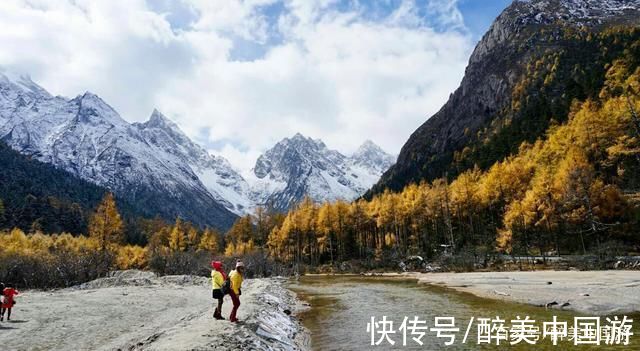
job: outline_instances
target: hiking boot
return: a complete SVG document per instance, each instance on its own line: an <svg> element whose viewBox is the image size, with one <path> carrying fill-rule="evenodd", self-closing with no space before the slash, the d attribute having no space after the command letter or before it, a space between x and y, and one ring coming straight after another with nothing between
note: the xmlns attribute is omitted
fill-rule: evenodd
<svg viewBox="0 0 640 351"><path fill-rule="evenodd" d="M221 314L220 310L216 308L214 311L213 316L213 318L218 320L222 320L224 319Z"/></svg>

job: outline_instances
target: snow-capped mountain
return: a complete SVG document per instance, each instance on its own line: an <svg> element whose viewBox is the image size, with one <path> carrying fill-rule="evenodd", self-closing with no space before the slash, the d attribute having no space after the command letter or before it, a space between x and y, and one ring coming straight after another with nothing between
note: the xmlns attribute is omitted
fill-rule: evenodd
<svg viewBox="0 0 640 351"><path fill-rule="evenodd" d="M133 204L141 207L151 216L158 214L168 219L178 216L201 225L209 225L224 229L231 225L236 216L251 212L257 205L272 206L279 210L286 210L307 195L318 202L338 199L351 200L364 193L395 160L371 141L365 142L350 158L330 149L321 141L304 137L299 134L281 141L257 160L250 179L245 179L222 157L212 155L185 135L177 125L155 109L147 122L129 124L110 106L99 97L88 92L71 99L52 95L25 76L11 77L0 73L0 139L16 150L56 166L82 178L110 189Z"/></svg>
<svg viewBox="0 0 640 351"><path fill-rule="evenodd" d="M164 118L156 111L148 122L140 124L129 124L112 108L96 95L88 93L69 99L52 96L25 76L12 79L0 73L0 138L19 152L30 155L92 182L107 187L133 204L144 208L149 215L159 214L168 219L178 216L202 225L209 225L224 229L228 228L236 217L200 179L198 172L212 174L219 177L207 184L211 187L232 170L212 168L226 168L228 163L209 156L182 134L176 126Z"/></svg>
<svg viewBox="0 0 640 351"><path fill-rule="evenodd" d="M395 161L394 157L386 152L376 144L370 140L366 140L353 154L349 159L352 167L359 167L374 175L376 174L380 175L390 167Z"/></svg>
<svg viewBox="0 0 640 351"><path fill-rule="evenodd" d="M640 0L516 0L501 13L478 44L470 58L470 63L476 63L482 60L490 51L506 42L512 42L514 34L522 31L527 27L559 24L579 27L584 26L588 27L599 26L611 22L618 24L633 23L637 22L637 16L640 5Z"/></svg>
<svg viewBox="0 0 640 351"><path fill-rule="evenodd" d="M235 171L229 162L223 157L211 155L204 148L190 140L180 129L177 125L155 109L147 122L134 124L148 143L160 149L164 152L175 156L188 164L197 177L216 200L232 212L239 214L245 213L253 207L247 195L249 191L248 185L239 173Z"/></svg>
<svg viewBox="0 0 640 351"><path fill-rule="evenodd" d="M363 194L369 187L377 181L382 173L393 164L394 158L386 153L371 141L366 141L350 158L337 151L329 149L321 140L308 138L299 133L291 138L285 138L259 157L253 170L256 177L252 185L254 201L282 210L289 208L306 196L318 202L335 200L339 199L352 200Z"/></svg>
<svg viewBox="0 0 640 351"><path fill-rule="evenodd" d="M521 25L525 25L534 23L541 24L551 24L559 20L568 22L579 25L597 25L602 23L606 18L623 15L627 12L631 15L637 11L640 1L636 0L516 0L512 6L513 13L508 14L513 18L517 18Z"/></svg>

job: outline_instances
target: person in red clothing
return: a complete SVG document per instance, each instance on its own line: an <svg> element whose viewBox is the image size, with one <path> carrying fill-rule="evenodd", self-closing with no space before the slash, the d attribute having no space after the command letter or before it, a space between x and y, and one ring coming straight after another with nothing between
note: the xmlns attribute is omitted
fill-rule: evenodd
<svg viewBox="0 0 640 351"><path fill-rule="evenodd" d="M233 306L230 316L230 321L236 323L240 321L237 318L237 312L240 306L240 302L241 288L243 280L244 272L244 266L243 262L239 261L236 264L236 269L231 271L229 274L230 284L230 288L229 294L232 300Z"/></svg>
<svg viewBox="0 0 640 351"><path fill-rule="evenodd" d="M15 304L14 296L18 295L19 293L13 286L11 283L7 283L5 288L3 289L2 294L3 300L0 306L0 321L4 321L5 310L7 313L7 321L10 321L12 308Z"/></svg>
<svg viewBox="0 0 640 351"><path fill-rule="evenodd" d="M5 284L1 282L0 283L0 316L3 316L4 314L4 309L2 306L4 303L5 299L4 294Z"/></svg>

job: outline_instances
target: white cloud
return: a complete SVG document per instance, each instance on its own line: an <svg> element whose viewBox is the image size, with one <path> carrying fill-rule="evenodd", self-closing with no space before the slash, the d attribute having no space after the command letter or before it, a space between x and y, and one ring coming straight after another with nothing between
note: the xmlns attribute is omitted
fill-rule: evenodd
<svg viewBox="0 0 640 351"><path fill-rule="evenodd" d="M298 132L323 140L331 147L350 153L365 139L371 139L395 154L412 132L443 104L461 79L472 44L464 29L463 20L454 0L404 1L374 19L366 12L373 10L357 1L350 1L346 7L337 0L286 0L282 3L277 0L183 0L179 3L189 15L180 25L170 22L171 13L160 11L141 0L100 1L64 0L36 1L5 0L0 3L0 46L0 66L29 73L50 92L70 97L89 89L113 105L129 121L145 120L155 106L172 118L189 134L246 171L260 152L279 140ZM252 42L263 51L250 61L236 61L232 54L238 39Z"/></svg>

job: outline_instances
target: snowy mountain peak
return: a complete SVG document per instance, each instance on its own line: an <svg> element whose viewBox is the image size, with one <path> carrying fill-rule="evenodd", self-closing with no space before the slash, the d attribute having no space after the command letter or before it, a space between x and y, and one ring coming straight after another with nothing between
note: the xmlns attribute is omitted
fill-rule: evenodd
<svg viewBox="0 0 640 351"><path fill-rule="evenodd" d="M293 137L289 138L285 138L275 146L297 148L303 150L306 148L316 149L320 148L327 148L323 141L319 139L315 139L307 137L302 134L298 132Z"/></svg>
<svg viewBox="0 0 640 351"><path fill-rule="evenodd" d="M478 44L470 58L470 63L478 63L494 49L504 44L517 43L516 35L529 26L547 26L594 27L609 23L622 24L627 23L636 24L640 7L640 0L516 0L500 14Z"/></svg>
<svg viewBox="0 0 640 351"><path fill-rule="evenodd" d="M107 105L99 96L89 91L87 91L83 94L78 96L78 100L81 101L95 102L95 103Z"/></svg>
<svg viewBox="0 0 640 351"><path fill-rule="evenodd" d="M368 139L364 141L359 148L360 149L381 148L378 145L369 139Z"/></svg>
<svg viewBox="0 0 640 351"><path fill-rule="evenodd" d="M0 88L4 89L13 90L17 93L19 92L31 95L34 97L43 98L51 98L51 94L50 94L40 86L34 82L28 74L15 74L10 72L6 72L0 71Z"/></svg>
<svg viewBox="0 0 640 351"><path fill-rule="evenodd" d="M212 155L201 146L194 142L180 129L178 125L155 108L148 121L134 124L143 136L146 142L163 150L168 154L174 155L187 164L214 199L230 211L242 215L253 208L248 197L249 192L247 183L238 172L234 170L230 163L222 157Z"/></svg>
<svg viewBox="0 0 640 351"><path fill-rule="evenodd" d="M362 144L361 144L357 150L354 153L352 157L358 157L369 154L386 154L383 149L372 141L371 140L367 140Z"/></svg>
<svg viewBox="0 0 640 351"><path fill-rule="evenodd" d="M509 9L509 15L518 17L522 24L536 23L543 24L548 24L560 21L582 25L600 24L604 20L609 17L622 15L626 12L636 12L640 4L640 0L516 0Z"/></svg>
<svg viewBox="0 0 640 351"><path fill-rule="evenodd" d="M166 218L178 216L200 224L214 225L220 228L228 227L236 214L245 214L259 205L271 206L279 210L287 210L307 195L319 202L339 199L352 200L365 192L379 177L388 164L388 155L372 142L365 142L354 156L348 157L327 147L322 140L309 138L299 133L280 141L258 158L249 180L244 179L224 158L211 155L206 149L194 142L172 121L156 109L146 122L130 124L96 94L87 92L72 99L52 96L26 77L11 78L0 74L0 138L16 150L33 156L85 179L108 188L134 203L144 204L151 215L160 214Z"/></svg>
<svg viewBox="0 0 640 351"><path fill-rule="evenodd" d="M205 167L216 162L206 152L185 137L174 138L178 133L169 134L158 128L142 128L137 124L129 124L110 106L95 94L87 92L70 100L41 93L37 88L24 79L17 83L5 76L0 82L0 138L17 151L33 156L77 176L108 188L119 196L142 208L150 216L159 215L169 220L179 216L198 224L214 226L221 229L227 229L236 218L207 188L197 174L196 163Z"/></svg>
<svg viewBox="0 0 640 351"><path fill-rule="evenodd" d="M274 179L282 180L287 179L292 173L297 173L300 169L291 169L290 165L304 168L308 168L314 164L318 165L320 160L325 160L328 162L336 158L345 158L336 151L328 150L325 144L319 139L315 140L298 133L292 137L283 139L259 157L254 168L255 175L259 178L263 178L268 175Z"/></svg>
<svg viewBox="0 0 640 351"><path fill-rule="evenodd" d="M148 121L143 124L147 127L154 128L168 128L172 130L180 130L176 123L171 120L163 114L158 110L154 109Z"/></svg>
<svg viewBox="0 0 640 351"><path fill-rule="evenodd" d="M44 89L37 84L31 79L30 75L24 74L13 74L9 72L0 72L0 85L12 85L16 87L25 92L31 93L37 95L41 95L45 96L50 97L50 94Z"/></svg>
<svg viewBox="0 0 640 351"><path fill-rule="evenodd" d="M298 132L290 139L297 140L304 140L309 139L303 135L299 132ZM285 139L287 139L286 137Z"/></svg>
<svg viewBox="0 0 640 351"><path fill-rule="evenodd" d="M351 200L359 196L378 179L382 173L392 162L392 158L372 142L365 142L354 156L348 157L337 151L329 149L322 140L309 138L297 132L293 137L283 139L259 157L253 170L258 182L253 185L254 195L258 203L283 210L291 207L308 195L316 202L331 201L338 199Z"/></svg>
<svg viewBox="0 0 640 351"><path fill-rule="evenodd" d="M566 11L570 11L573 16L584 16L590 13L594 15L598 14L602 15L606 15L612 12L616 12L634 8L638 4L638 0L515 0L514 3L532 7L541 10L555 10L562 9Z"/></svg>
<svg viewBox="0 0 640 351"><path fill-rule="evenodd" d="M83 94L69 101L71 103L78 107L77 116L78 121L95 124L104 122L115 125L128 126L128 123L109 105L97 95L87 91Z"/></svg>
<svg viewBox="0 0 640 351"><path fill-rule="evenodd" d="M165 145L167 148L174 149L178 146L188 149L185 151L194 155L197 157L206 152L198 145L191 141L175 122L171 120L161 112L154 108L151 116L145 123L134 123L133 125L140 129L145 136L147 136L148 141L154 144L164 144L163 139L167 139L171 141L169 145Z"/></svg>
<svg viewBox="0 0 640 351"><path fill-rule="evenodd" d="M358 148L350 158L353 164L367 168L372 170L376 173L382 173L392 166L395 161L395 157L387 153L380 147L372 141L367 140Z"/></svg>

